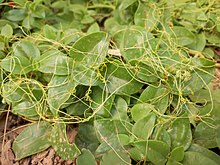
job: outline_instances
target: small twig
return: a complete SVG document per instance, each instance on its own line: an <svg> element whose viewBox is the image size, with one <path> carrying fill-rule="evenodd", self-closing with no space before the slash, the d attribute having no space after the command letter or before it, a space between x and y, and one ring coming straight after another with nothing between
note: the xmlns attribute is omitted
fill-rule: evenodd
<svg viewBox="0 0 220 165"><path fill-rule="evenodd" d="M8 106L8 108L5 122L3 135L2 146L2 150L3 152L5 141L4 143L6 134L8 121L10 110L10 106Z"/></svg>

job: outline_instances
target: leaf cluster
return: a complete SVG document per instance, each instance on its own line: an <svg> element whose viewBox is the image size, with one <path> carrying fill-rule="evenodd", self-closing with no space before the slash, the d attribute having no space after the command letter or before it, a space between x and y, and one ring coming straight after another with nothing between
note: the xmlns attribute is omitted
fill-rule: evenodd
<svg viewBox="0 0 220 165"><path fill-rule="evenodd" d="M84 0L36 0L32 1L20 0L14 0L13 3L0 1L1 7L0 32L0 73L2 105L8 104L12 113L18 115L31 122L18 136L13 143L13 150L18 160L44 150L52 146L61 158L67 160L75 159L78 165L95 164L99 160L101 165L116 164L126 165L132 162L157 165L204 164L218 165L220 161L220 156L208 149L220 147L220 136L219 91L213 89L212 82L216 68L217 52L220 46L220 2L213 0L157 0L124 0L118 1L96 0L92 1ZM70 143L67 136L67 127L71 124L77 124L78 129L74 142Z"/></svg>

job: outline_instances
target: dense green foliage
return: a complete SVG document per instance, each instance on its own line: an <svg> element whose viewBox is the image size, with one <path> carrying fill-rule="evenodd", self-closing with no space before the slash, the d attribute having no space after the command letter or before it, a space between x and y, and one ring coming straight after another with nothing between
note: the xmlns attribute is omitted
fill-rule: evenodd
<svg viewBox="0 0 220 165"><path fill-rule="evenodd" d="M13 149L17 160L42 151L51 146L62 159L71 160L76 158L77 165L95 164L98 159L101 165L116 164L123 165L142 162L146 164L165 165L198 165L218 165L220 161L220 156L209 149L220 148L220 111L219 90L213 90L211 81L214 77L217 55L215 51L220 48L220 2L215 0L68 0L15 0L11 2L0 0L0 48L1 86L2 108L6 104L10 106L10 111L14 114L21 116L32 123L13 141ZM70 144L66 134L66 127L70 124L77 124L78 128L74 143Z"/></svg>

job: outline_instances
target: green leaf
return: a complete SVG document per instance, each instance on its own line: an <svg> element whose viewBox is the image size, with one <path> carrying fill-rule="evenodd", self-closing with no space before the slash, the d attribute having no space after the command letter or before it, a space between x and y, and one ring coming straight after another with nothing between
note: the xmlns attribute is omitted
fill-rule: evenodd
<svg viewBox="0 0 220 165"><path fill-rule="evenodd" d="M218 99L220 96L220 91L218 90L214 90L213 88L213 84L211 83L209 83L208 86L207 86L204 88L196 92L192 95L190 95L190 99L192 99L192 101L200 103L211 102L212 100L216 103L220 103L219 99Z"/></svg>
<svg viewBox="0 0 220 165"><path fill-rule="evenodd" d="M13 74L25 74L33 70L33 68L31 62L25 57L8 56L2 60L0 64L3 69L7 71L12 73Z"/></svg>
<svg viewBox="0 0 220 165"><path fill-rule="evenodd" d="M159 165L164 165L166 163L168 154L169 154L169 146L165 143L161 141L155 140L150 140L146 141L136 141L133 145L134 147L138 149L141 154L142 160L148 160L154 164Z"/></svg>
<svg viewBox="0 0 220 165"><path fill-rule="evenodd" d="M21 40L21 41L14 44L13 43L13 48L14 56L18 57L18 58L22 57L26 57L27 58L31 61L33 61L35 59L40 57L40 52L38 48L35 44L30 41L26 40Z"/></svg>
<svg viewBox="0 0 220 165"><path fill-rule="evenodd" d="M90 124L86 123L81 123L79 126L75 141L76 141L76 145L80 148L86 148L90 150L90 151L94 153L97 148L100 144L99 140L98 140L94 126Z"/></svg>
<svg viewBox="0 0 220 165"><path fill-rule="evenodd" d="M63 43L67 45L68 44L69 44L73 43L79 39L80 35L78 30L73 28L69 28L71 29L67 29L64 31L63 42Z"/></svg>
<svg viewBox="0 0 220 165"><path fill-rule="evenodd" d="M47 122L38 122L40 123L33 124L27 127L18 135L13 143L12 148L15 154L16 158L16 160L19 160L26 157L40 152L50 147L49 138L51 134L51 125Z"/></svg>
<svg viewBox="0 0 220 165"><path fill-rule="evenodd" d="M120 134L124 134L129 135L131 133L131 129L132 125L128 122L127 122L120 120L98 119L100 120L95 120L94 125L94 127L96 131L98 137L101 143L104 139L106 140L111 139L113 137L117 137L119 133Z"/></svg>
<svg viewBox="0 0 220 165"><path fill-rule="evenodd" d="M158 125L160 124L156 125L152 136L153 139L165 142L168 146L171 146L171 139L170 135L165 128L167 126L162 125ZM161 121L160 117L158 120L159 121Z"/></svg>
<svg viewBox="0 0 220 165"><path fill-rule="evenodd" d="M187 29L187 28L179 26L174 26L172 30L173 30L173 34L171 34L171 37L173 37L178 45L183 46L189 45L193 43L195 39L195 38L194 34Z"/></svg>
<svg viewBox="0 0 220 165"><path fill-rule="evenodd" d="M120 142L119 137L115 136L106 140L103 140L96 150L96 155L104 154L109 151L112 150L113 147L115 151L116 150L124 150L123 146Z"/></svg>
<svg viewBox="0 0 220 165"><path fill-rule="evenodd" d="M144 43L147 38L148 40L147 33L141 32L145 29L142 29L142 31L139 31L139 30L132 27L133 28L126 28L121 30L121 29L116 32L113 37L120 51L122 56L124 57L126 61L131 62L129 61L137 59L141 59L143 58L142 56L144 53Z"/></svg>
<svg viewBox="0 0 220 165"><path fill-rule="evenodd" d="M92 101L91 106L95 112L96 111L97 111L96 115L100 115L104 117L110 117L110 115L111 107L112 107L115 96L116 95L112 95L108 94L105 90L104 92L100 87L94 87L90 90L92 90L91 97Z"/></svg>
<svg viewBox="0 0 220 165"><path fill-rule="evenodd" d="M184 157L184 148L185 147L182 146L174 148L171 152L170 159L172 159L178 161L182 161Z"/></svg>
<svg viewBox="0 0 220 165"><path fill-rule="evenodd" d="M72 78L73 79L79 84L86 86L96 86L100 84L101 84L101 80L102 76L101 78L98 68L94 68L93 66L88 66L81 63L77 63L76 62L75 67L71 74Z"/></svg>
<svg viewBox="0 0 220 165"><path fill-rule="evenodd" d="M11 81L4 83L2 87L2 92L1 94L2 96L9 105L12 101L13 102L15 103L20 101L27 96L24 95L24 92L20 86L21 82L17 81Z"/></svg>
<svg viewBox="0 0 220 165"><path fill-rule="evenodd" d="M216 23L216 27L218 32L220 32L220 19L218 19Z"/></svg>
<svg viewBox="0 0 220 165"><path fill-rule="evenodd" d="M1 17L0 24L0 29L6 25L8 24L9 25L14 29L18 27L18 25L17 24L2 18Z"/></svg>
<svg viewBox="0 0 220 165"><path fill-rule="evenodd" d="M17 103L25 100L28 101L28 100L33 102L36 101L43 99L43 94L44 92L42 88L41 89L41 84L38 84L40 83L33 80L29 81L22 80L18 80L14 79L3 84L2 89L2 96L6 101L8 104L13 103Z"/></svg>
<svg viewBox="0 0 220 165"><path fill-rule="evenodd" d="M105 74L105 78L106 84L102 85L100 85L101 87L102 88L110 92L111 93L121 94L125 95L130 95L136 93L140 90L143 85L144 84L142 84L136 80L133 74L129 69L117 61L114 61L114 63L110 63L106 64L106 68L104 68L103 74Z"/></svg>
<svg viewBox="0 0 220 165"><path fill-rule="evenodd" d="M125 100L121 97L116 97L115 101L114 106L111 110L111 114L113 119L123 120L127 121L125 120L128 120L128 114L127 116L128 110L128 105L126 101L127 100Z"/></svg>
<svg viewBox="0 0 220 165"><path fill-rule="evenodd" d="M5 47L5 43L4 42L0 42L0 48L1 54L0 59L4 59L2 57L2 52L3 54L2 49L3 51Z"/></svg>
<svg viewBox="0 0 220 165"><path fill-rule="evenodd" d="M112 150L103 155L103 157L101 159L100 165L126 165L131 164L131 160L129 156L126 152L122 151L115 151Z"/></svg>
<svg viewBox="0 0 220 165"><path fill-rule="evenodd" d="M13 35L13 31L12 27L8 24L4 26L1 30L1 35L7 38L11 38Z"/></svg>
<svg viewBox="0 0 220 165"><path fill-rule="evenodd" d="M180 117L175 119L172 123L168 131L170 134L172 141L172 148L175 148L180 146L184 146L184 150L187 150L191 144L192 139L192 135L191 130L189 119L185 116L187 115L184 115Z"/></svg>
<svg viewBox="0 0 220 165"><path fill-rule="evenodd" d="M134 17L134 21L135 25L141 26L145 28L146 30L150 32L151 31L155 29L159 22L160 17L159 13L158 8L154 7L153 5L149 5L145 3L139 3L139 5L137 11L135 13Z"/></svg>
<svg viewBox="0 0 220 165"><path fill-rule="evenodd" d="M56 40L57 38L57 33L55 28L51 26L47 25L46 24L43 28L43 33L45 37L52 40Z"/></svg>
<svg viewBox="0 0 220 165"><path fill-rule="evenodd" d="M92 24L87 31L87 33L90 33L99 32L100 30L98 23L96 23L96 22Z"/></svg>
<svg viewBox="0 0 220 165"><path fill-rule="evenodd" d="M59 111L59 109L69 98L75 91L75 87L77 86L76 82L69 77L71 76L54 76L51 80L48 85L48 101L50 109L55 116L57 116Z"/></svg>
<svg viewBox="0 0 220 165"><path fill-rule="evenodd" d="M203 55L207 58L213 58L215 54L214 51L210 48L205 48L203 51Z"/></svg>
<svg viewBox="0 0 220 165"><path fill-rule="evenodd" d="M102 32L95 32L97 33L92 33L78 39L74 44L71 50L70 51L70 57L72 57L75 62L75 66L74 70L72 74L74 80L75 80L80 84L88 86L98 85L99 83L99 74L98 67L103 63L105 58L107 54L108 44L108 37L106 33Z"/></svg>
<svg viewBox="0 0 220 165"><path fill-rule="evenodd" d="M103 63L104 59L107 54L108 44L108 37L106 33L104 32L94 32L96 33L89 34L83 37L82 37L75 42L71 50L70 51L70 57L72 57L75 61L83 63L88 67L90 65L94 66L98 66Z"/></svg>
<svg viewBox="0 0 220 165"><path fill-rule="evenodd" d="M171 159L168 160L166 165L181 165L183 164L175 160Z"/></svg>
<svg viewBox="0 0 220 165"><path fill-rule="evenodd" d="M191 48L191 49L199 51L203 51L205 47L206 43L206 39L205 34L201 33L202 34L197 34L195 35L195 39L192 44L188 45L187 47Z"/></svg>
<svg viewBox="0 0 220 165"><path fill-rule="evenodd" d="M194 143L198 144L203 147L208 148L213 148L217 147L217 136L216 131L217 131L216 129L209 126L205 123L204 122L200 122L196 127L194 134Z"/></svg>
<svg viewBox="0 0 220 165"><path fill-rule="evenodd" d="M26 12L24 8L20 9L14 9L10 10L7 12L5 12L5 17L11 21L13 22L13 21L17 22L15 21L21 21L25 18L26 14Z"/></svg>
<svg viewBox="0 0 220 165"><path fill-rule="evenodd" d="M17 4L22 6L25 5L26 1L27 0L13 0L13 2L17 3Z"/></svg>
<svg viewBox="0 0 220 165"><path fill-rule="evenodd" d="M131 111L132 119L136 122L142 118L147 116L152 110L155 110L153 105L146 103L137 103L139 104L135 104L130 111Z"/></svg>
<svg viewBox="0 0 220 165"><path fill-rule="evenodd" d="M139 98L139 102L142 103L142 102L149 103L153 105L155 105L155 109L158 109L160 113L164 114L166 111L168 106L169 98L169 90L162 86L156 87L152 86L148 86L141 94Z"/></svg>
<svg viewBox="0 0 220 165"><path fill-rule="evenodd" d="M114 11L114 16L118 23L123 24L127 25L132 23L131 22L133 23L133 19L135 11L136 11L136 7L138 3L138 1L136 0L122 0L117 7L117 10Z"/></svg>
<svg viewBox="0 0 220 165"><path fill-rule="evenodd" d="M150 113L146 116L138 120L134 125L132 129L132 132L135 136L136 137L140 140L148 140L148 139L151 135L153 131L155 126L156 116L152 111L151 113Z"/></svg>
<svg viewBox="0 0 220 165"><path fill-rule="evenodd" d="M33 17L27 16L27 18L26 16L22 22L22 26L27 29L30 30L31 29L34 22L35 21Z"/></svg>
<svg viewBox="0 0 220 165"><path fill-rule="evenodd" d="M188 150L185 154L183 162L183 165L199 165L197 164L204 165L210 164L213 165L219 165L219 162L216 162L211 159L210 158L205 156L204 154L196 152L189 151Z"/></svg>
<svg viewBox="0 0 220 165"><path fill-rule="evenodd" d="M214 45L217 45L220 46L218 45L219 43L220 36L219 35L212 35L207 37L208 42Z"/></svg>
<svg viewBox="0 0 220 165"><path fill-rule="evenodd" d="M154 63L144 62L143 61L141 62L138 61L136 65L137 65L137 68L138 72L137 77L144 81L149 82L156 82L158 81L160 77L162 77L163 74L159 71L158 71L154 65L155 65Z"/></svg>
<svg viewBox="0 0 220 165"><path fill-rule="evenodd" d="M118 134L119 141L121 145L129 145L130 137L128 135L122 134Z"/></svg>
<svg viewBox="0 0 220 165"><path fill-rule="evenodd" d="M51 137L50 141L52 146L58 155L64 160L72 160L79 156L81 152L80 151L75 144L76 143L70 144L69 142L66 133L66 124L64 123L56 123L53 128L51 133Z"/></svg>
<svg viewBox="0 0 220 165"><path fill-rule="evenodd" d="M143 160L146 158L144 156L138 148L131 148L129 151L129 153L132 159L138 162L138 161Z"/></svg>
<svg viewBox="0 0 220 165"><path fill-rule="evenodd" d="M76 164L79 165L89 165L87 164L92 165L97 165L96 162L96 161L93 155L90 151L91 150L86 149L82 149L82 151L81 156L80 154L76 161Z"/></svg>
<svg viewBox="0 0 220 165"><path fill-rule="evenodd" d="M46 110L45 102L43 101L39 103L39 101L44 99L44 94L43 96L44 91L39 83L33 80L30 82L31 81L19 80L15 80L15 79L3 84L2 89L2 96L7 103L12 105L12 109L11 110L14 114L26 117L26 118L34 120L38 119L39 117L40 116L45 114Z"/></svg>
<svg viewBox="0 0 220 165"><path fill-rule="evenodd" d="M39 65L38 69L40 72L47 73L52 73L56 75L67 75L71 73L73 65L74 65L73 60L63 53L58 50L53 49L55 50L50 50L45 52L38 60L39 61Z"/></svg>
<svg viewBox="0 0 220 165"><path fill-rule="evenodd" d="M108 17L104 23L105 30L112 34L115 34L113 33L117 32L125 27L125 26L119 24L119 22L117 22L117 20L111 17L109 19Z"/></svg>
<svg viewBox="0 0 220 165"><path fill-rule="evenodd" d="M90 109L90 105L86 102L82 101L84 100L79 99L78 101L74 101L74 103L69 106L65 108L67 112L67 114L74 116L79 116L84 115L86 111Z"/></svg>
<svg viewBox="0 0 220 165"><path fill-rule="evenodd" d="M94 22L94 18L87 14L86 15L85 14L80 22L83 24L89 24Z"/></svg>
<svg viewBox="0 0 220 165"><path fill-rule="evenodd" d="M22 100L21 102L14 104L12 104L12 113L17 114L15 115L23 116L27 118L32 119L36 117L38 118L40 112L37 112L43 109L44 108L43 105L40 105L36 102L31 101L27 100Z"/></svg>
<svg viewBox="0 0 220 165"><path fill-rule="evenodd" d="M40 2L36 2L34 8L34 9L31 15L33 18L45 19L47 9L49 9L44 5L46 4L38 4L42 2L40 1L42 0L39 0Z"/></svg>
<svg viewBox="0 0 220 165"><path fill-rule="evenodd" d="M185 82L184 86L183 95L192 94L192 92L198 91L204 87L208 84L210 83L213 78L213 75L215 71L215 62L211 60L204 58L193 58L192 61L192 65L196 67L194 69L191 73L191 76L189 80Z"/></svg>
<svg viewBox="0 0 220 165"><path fill-rule="evenodd" d="M188 151L186 152L185 152L184 156L183 165L199 165L197 164L204 165L210 164L213 165L218 165L220 161L220 156L213 152L205 148L198 146L200 145L192 144Z"/></svg>
<svg viewBox="0 0 220 165"><path fill-rule="evenodd" d="M209 84L214 77L213 76L214 72L215 74L215 62L212 60L211 60L204 58L197 58L195 57L191 59L190 63L187 67L185 66L178 71L176 72L175 79L168 79L169 84L172 89L172 92L175 94L188 95L192 94L197 91L201 90L201 89Z"/></svg>

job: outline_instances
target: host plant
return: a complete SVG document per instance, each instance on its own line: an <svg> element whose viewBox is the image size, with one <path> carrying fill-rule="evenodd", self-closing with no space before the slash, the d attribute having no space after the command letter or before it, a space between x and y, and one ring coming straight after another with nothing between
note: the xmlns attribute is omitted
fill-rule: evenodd
<svg viewBox="0 0 220 165"><path fill-rule="evenodd" d="M12 148L18 160L42 151L52 146L61 158L67 160L76 159L77 165L95 164L99 160L101 165L116 164L124 165L133 163L138 164L173 165L188 164L193 165L202 164L218 165L220 161L220 156L208 149L220 148L220 123L219 102L220 90L214 90L211 81L214 77L217 56L216 52L220 46L220 2L215 0L147 0L96 0L92 1L86 0L15 0L11 2L0 0L1 15L0 24L1 89L2 107L7 104L11 112L31 122L14 140ZM70 145L66 133L66 127L70 124L75 124L78 129L74 142ZM6 110L2 108L1 113Z"/></svg>

